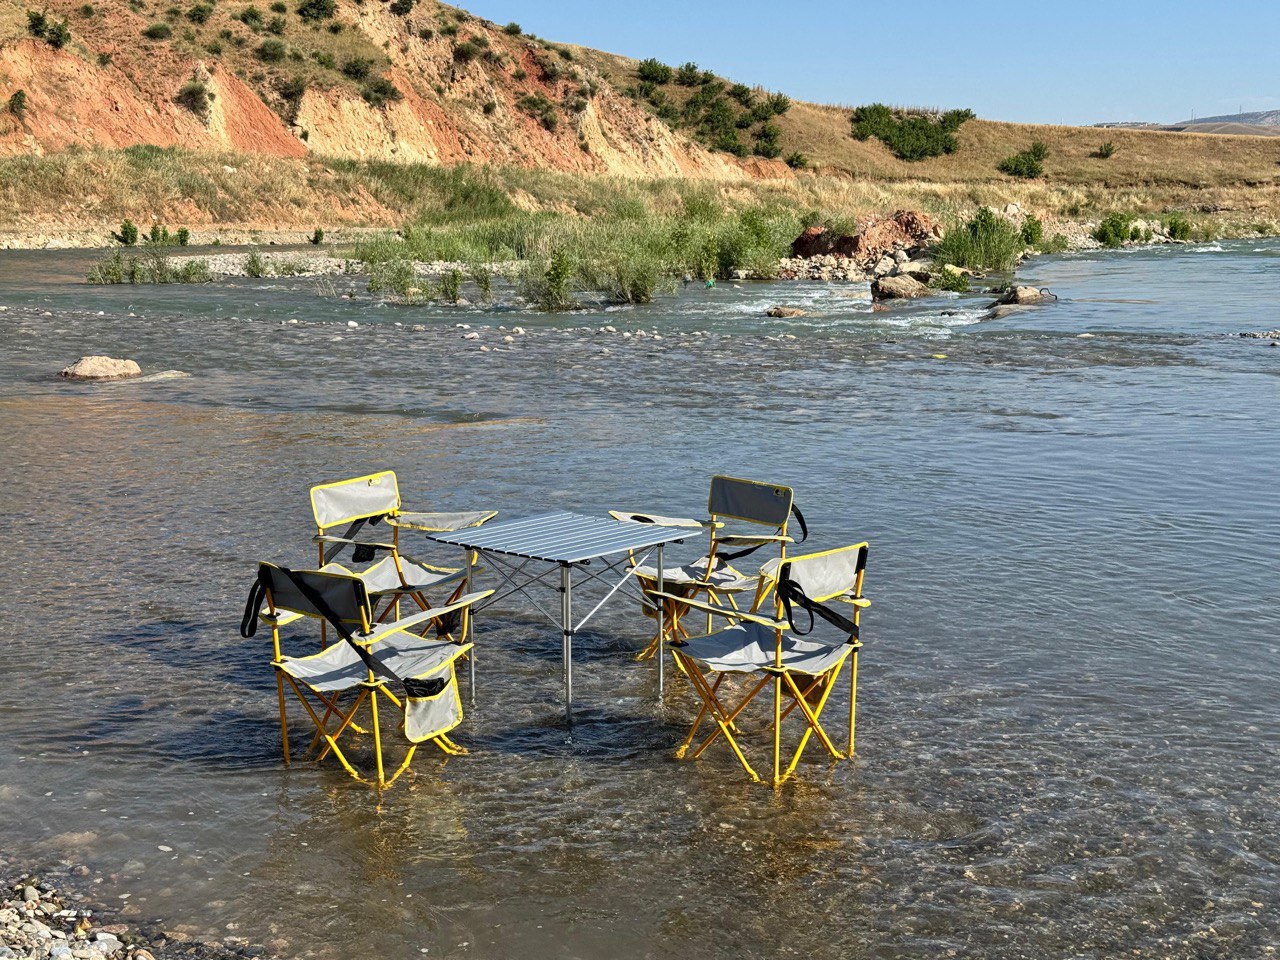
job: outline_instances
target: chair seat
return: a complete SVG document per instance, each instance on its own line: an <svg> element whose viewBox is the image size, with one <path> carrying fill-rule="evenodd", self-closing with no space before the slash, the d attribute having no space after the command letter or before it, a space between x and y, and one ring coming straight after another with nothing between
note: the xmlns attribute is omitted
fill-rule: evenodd
<svg viewBox="0 0 1280 960"><path fill-rule="evenodd" d="M322 692L333 692L353 689L368 679L368 668L357 652L346 641L339 641L319 653L303 657L283 657L280 663L281 670L315 690ZM462 647L452 642L427 640L408 633L394 635L373 645L369 652L390 671L383 679L414 678L439 671L462 652Z"/></svg>
<svg viewBox="0 0 1280 960"><path fill-rule="evenodd" d="M354 571L337 563L331 563L322 568L322 572L349 574L359 577L371 597L377 597L392 593L412 592L459 581L464 577L465 571L459 568L438 567L401 555L401 564L405 583L402 582L393 557L387 556L362 570Z"/></svg>
<svg viewBox="0 0 1280 960"><path fill-rule="evenodd" d="M708 574L706 560L702 559L682 566L663 568L663 587L696 586L702 587L707 586L719 592L739 592L755 589L759 580L754 577L746 577L732 567L726 565ZM655 581L658 579L658 570L656 566L640 566L635 569L635 576Z"/></svg>
<svg viewBox="0 0 1280 960"><path fill-rule="evenodd" d="M741 623L706 636L690 639L679 645L671 644L670 649L695 661L712 672L754 673L775 666L776 635L773 629L759 624ZM798 637L784 633L782 640L782 666L786 671L812 675L824 674L841 662L851 649L847 642L827 643Z"/></svg>

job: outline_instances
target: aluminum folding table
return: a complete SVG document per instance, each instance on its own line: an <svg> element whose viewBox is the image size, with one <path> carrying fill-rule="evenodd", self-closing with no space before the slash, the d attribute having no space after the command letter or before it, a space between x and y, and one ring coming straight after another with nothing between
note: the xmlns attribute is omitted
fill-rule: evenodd
<svg viewBox="0 0 1280 960"><path fill-rule="evenodd" d="M561 627L566 718L572 723L572 639L614 594L632 585L642 605L655 609L660 638L663 632L663 604L650 602L632 582L634 571L652 552L656 552L659 591L663 590L663 549L666 543L680 542L691 533L690 529L563 512L553 512L522 519L490 523L481 527L428 535L435 542L465 548L467 556L467 590L471 591L475 560L482 557L505 585L505 592L496 592L483 607L519 592L545 616ZM574 570L585 580L593 580L609 588L607 593L578 623L574 622L572 600ZM559 568L560 617L550 614L526 588L537 583L545 583ZM664 656L657 656L659 697L663 687ZM475 690L475 647L470 662L472 698ZM626 569L616 583L611 579L622 568ZM587 569L597 560L603 565L597 569ZM632 564L633 554L643 552ZM549 571L542 564L555 565Z"/></svg>

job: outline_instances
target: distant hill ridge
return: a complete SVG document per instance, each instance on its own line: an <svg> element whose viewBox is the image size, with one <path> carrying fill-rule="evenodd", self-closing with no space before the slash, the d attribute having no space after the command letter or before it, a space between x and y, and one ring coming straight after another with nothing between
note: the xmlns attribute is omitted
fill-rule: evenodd
<svg viewBox="0 0 1280 960"><path fill-rule="evenodd" d="M1232 115L1225 115L1205 117L1198 117L1194 119L1181 121L1174 126L1182 127L1205 124L1242 124L1258 126L1280 126L1280 110L1245 112Z"/></svg>

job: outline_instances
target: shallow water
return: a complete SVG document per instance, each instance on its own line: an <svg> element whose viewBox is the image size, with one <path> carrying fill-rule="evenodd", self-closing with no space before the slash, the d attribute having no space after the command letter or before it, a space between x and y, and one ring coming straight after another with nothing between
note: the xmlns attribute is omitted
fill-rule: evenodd
<svg viewBox="0 0 1280 960"><path fill-rule="evenodd" d="M0 710L0 843L21 857L75 859L109 876L94 893L208 936L240 936L313 957L904 957L1243 957L1263 955L1280 923L1280 723L1276 717L1280 350L1233 334L1278 327L1280 244L1244 243L1035 260L1020 279L1053 288L1062 301L996 322L976 322L989 297L958 297L874 312L857 286L747 285L685 290L649 307L548 318L514 310L383 307L342 278L355 300L319 296L313 280L224 281L206 287L94 288L78 284L93 254L0 252L0 461L9 520L0 555L10 579L0 599L7 670ZM558 640L532 609L510 601L482 619L479 704L455 735L473 754L447 763L424 751L411 777L379 797L332 766L280 765L268 639L240 640L235 629L256 559L310 560L308 484L391 466L417 509L493 507L512 517L552 507L595 511L614 506L696 515L716 471L792 483L819 548L870 539L857 761L829 766L814 751L782 791L747 784L727 752L684 764L671 757L695 701L680 682L656 705L652 665L631 663L646 626L626 601L607 608L577 642L578 722L569 734L560 718ZM68 385L48 375L89 352L137 358L147 372L181 370L189 377L102 385ZM787 322L760 316L773 303L803 304L815 315ZM661 332L662 341L595 333L602 324ZM457 322L472 323L492 352L460 339ZM529 329L510 347L496 324Z"/></svg>

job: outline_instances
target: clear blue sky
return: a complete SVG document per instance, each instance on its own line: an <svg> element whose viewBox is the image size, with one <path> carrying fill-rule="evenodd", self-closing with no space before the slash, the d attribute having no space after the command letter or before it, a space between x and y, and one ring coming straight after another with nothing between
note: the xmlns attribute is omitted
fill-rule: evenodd
<svg viewBox="0 0 1280 960"><path fill-rule="evenodd" d="M1037 0L904 3L693 0L547 0L463 0L462 7L501 24L512 20L550 40L578 43L639 58L653 56L675 65L688 60L738 81L766 86L809 101L850 104L873 102L972 108L982 117L1014 121L1083 124L1109 120L1179 121L1190 117L1280 108L1280 3L1233 0L1123 0L1046 3Z"/></svg>

